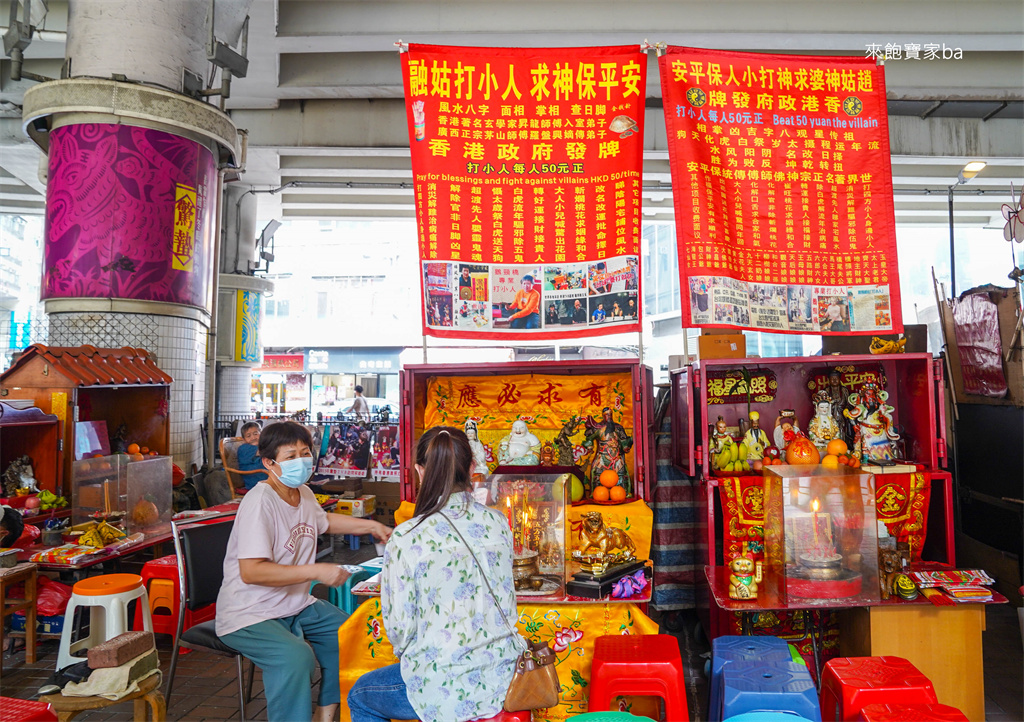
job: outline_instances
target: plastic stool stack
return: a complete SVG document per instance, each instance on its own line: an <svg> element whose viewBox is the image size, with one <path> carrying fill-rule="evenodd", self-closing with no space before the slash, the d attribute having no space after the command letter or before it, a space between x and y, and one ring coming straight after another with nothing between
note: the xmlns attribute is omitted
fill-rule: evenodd
<svg viewBox="0 0 1024 722"><path fill-rule="evenodd" d="M821 693L822 719L826 722L841 720L855 721L862 708L871 704L937 704L938 700L931 681L906 659L893 656L857 657L831 659L822 670Z"/></svg>
<svg viewBox="0 0 1024 722"><path fill-rule="evenodd" d="M151 613L162 607L169 609L170 614L152 614L153 632L174 635L177 630L180 594L177 557L172 554L145 563L141 571L141 575L149 595ZM186 608L183 631L206 621L214 619L216 612L216 605L212 604L194 612ZM137 630L142 628L142 609L137 604L133 627ZM192 651L182 648L181 653Z"/></svg>
<svg viewBox="0 0 1024 722"><path fill-rule="evenodd" d="M591 671L589 709L595 712L608 711L612 698L619 695L635 695L658 696L664 700L667 720L689 720L682 662L677 638L667 635L607 635L596 638Z"/></svg>
<svg viewBox="0 0 1024 722"><path fill-rule="evenodd" d="M87 578L78 582L72 587L72 595L67 606L57 659L57 670L82 661L82 658L73 656L74 652L95 646L129 630L128 603L137 599L136 606L142 608L144 629L151 632L153 628L147 592L141 576L133 574L110 574ZM75 632L75 612L80 607L89 609L89 636L72 643Z"/></svg>
<svg viewBox="0 0 1024 722"><path fill-rule="evenodd" d="M858 714L857 721L866 722L968 722L968 718L958 709L949 705L937 704L870 704L862 708Z"/></svg>
<svg viewBox="0 0 1024 722"><path fill-rule="evenodd" d="M721 670L729 663L739 661L759 661L767 663L792 661L790 647L785 641L773 636L748 636L726 635L714 639L712 643L712 654L709 683L710 693L708 716L710 722L721 722Z"/></svg>
<svg viewBox="0 0 1024 722"><path fill-rule="evenodd" d="M791 713L812 722L821 722L821 713L818 703L817 691L806 667L789 661L774 662L752 661L736 661L724 665L721 674L721 710L720 719L727 720L748 713Z"/></svg>

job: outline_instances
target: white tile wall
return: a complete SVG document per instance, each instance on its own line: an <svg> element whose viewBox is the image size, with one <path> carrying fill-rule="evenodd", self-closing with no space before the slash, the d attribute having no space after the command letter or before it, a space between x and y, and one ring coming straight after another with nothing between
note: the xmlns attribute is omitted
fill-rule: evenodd
<svg viewBox="0 0 1024 722"><path fill-rule="evenodd" d="M175 461L187 474L192 464L202 465L201 427L204 417L205 395L205 352L208 327L196 321L177 317L148 314L104 313L54 313L49 315L50 328L49 343L55 346L71 346L85 344L108 348L131 346L147 350L156 364L174 380L171 386L170 415L171 452Z"/></svg>
<svg viewBox="0 0 1024 722"><path fill-rule="evenodd" d="M250 367L244 366L223 366L220 371L217 392L220 415L246 415L251 413L251 381L252 371Z"/></svg>

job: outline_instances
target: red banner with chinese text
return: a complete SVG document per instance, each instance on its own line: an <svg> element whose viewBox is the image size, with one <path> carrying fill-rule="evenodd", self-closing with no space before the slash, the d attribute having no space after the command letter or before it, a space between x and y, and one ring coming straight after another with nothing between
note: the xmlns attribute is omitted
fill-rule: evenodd
<svg viewBox="0 0 1024 722"><path fill-rule="evenodd" d="M412 44L402 58L420 251L424 335L451 338L572 338L640 330L640 286L639 247L646 57L636 46L543 49L450 47Z"/></svg>
<svg viewBox="0 0 1024 722"><path fill-rule="evenodd" d="M784 333L839 333L870 334L902 331L884 71L872 58L774 55L672 47L659 59L675 205L684 326L733 327Z"/></svg>

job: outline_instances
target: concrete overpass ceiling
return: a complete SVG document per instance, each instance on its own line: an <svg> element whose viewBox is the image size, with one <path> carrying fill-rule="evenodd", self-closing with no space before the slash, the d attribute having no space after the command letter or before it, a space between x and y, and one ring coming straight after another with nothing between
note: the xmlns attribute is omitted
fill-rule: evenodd
<svg viewBox="0 0 1024 722"><path fill-rule="evenodd" d="M1017 0L861 0L780 0L647 0L631 3L585 0L254 0L251 11L248 77L234 80L228 106L238 126L249 131L247 171L240 182L262 190L286 186L276 193L260 195L261 224L271 218L414 219L408 140L396 41L481 46L568 47L649 42L789 54L864 55L870 45L919 46L920 59L889 59L886 64L896 214L899 224L946 224L947 189L968 159L981 158L990 164L978 177L956 191L957 223L1001 226L1000 205L1009 200L1009 183L1024 184L1024 4ZM42 212L42 185L38 179L38 153L21 138L17 115L27 81L11 82L9 60L0 61L0 211ZM659 79L654 54L649 55L645 144L643 218L670 221L674 218ZM54 77L63 63L68 0L50 0L45 29L27 49L24 70ZM7 17L8 1L0 1L0 22ZM928 46L937 46L936 59L924 59Z"/></svg>

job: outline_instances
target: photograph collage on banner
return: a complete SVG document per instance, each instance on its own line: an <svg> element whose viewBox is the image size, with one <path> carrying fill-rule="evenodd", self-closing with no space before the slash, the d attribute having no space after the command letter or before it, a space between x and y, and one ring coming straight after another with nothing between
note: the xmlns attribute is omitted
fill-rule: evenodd
<svg viewBox="0 0 1024 722"><path fill-rule="evenodd" d="M566 330L574 331L614 325L637 324L639 316L639 258L634 255L593 262L525 265L423 262L424 298L428 327L442 329L453 327L462 331L491 333Z"/></svg>
<svg viewBox="0 0 1024 722"><path fill-rule="evenodd" d="M874 332L887 330L891 326L890 295L888 285L848 286L823 286L750 283L728 277L706 276L690 276L688 282L690 291L689 300L695 325L719 325L779 332L817 333Z"/></svg>
<svg viewBox="0 0 1024 722"><path fill-rule="evenodd" d="M373 477L381 479L397 478L400 472L399 455L399 429L397 425L381 425L343 422L321 426L320 451L316 470L318 474L337 477L366 477L369 470Z"/></svg>

